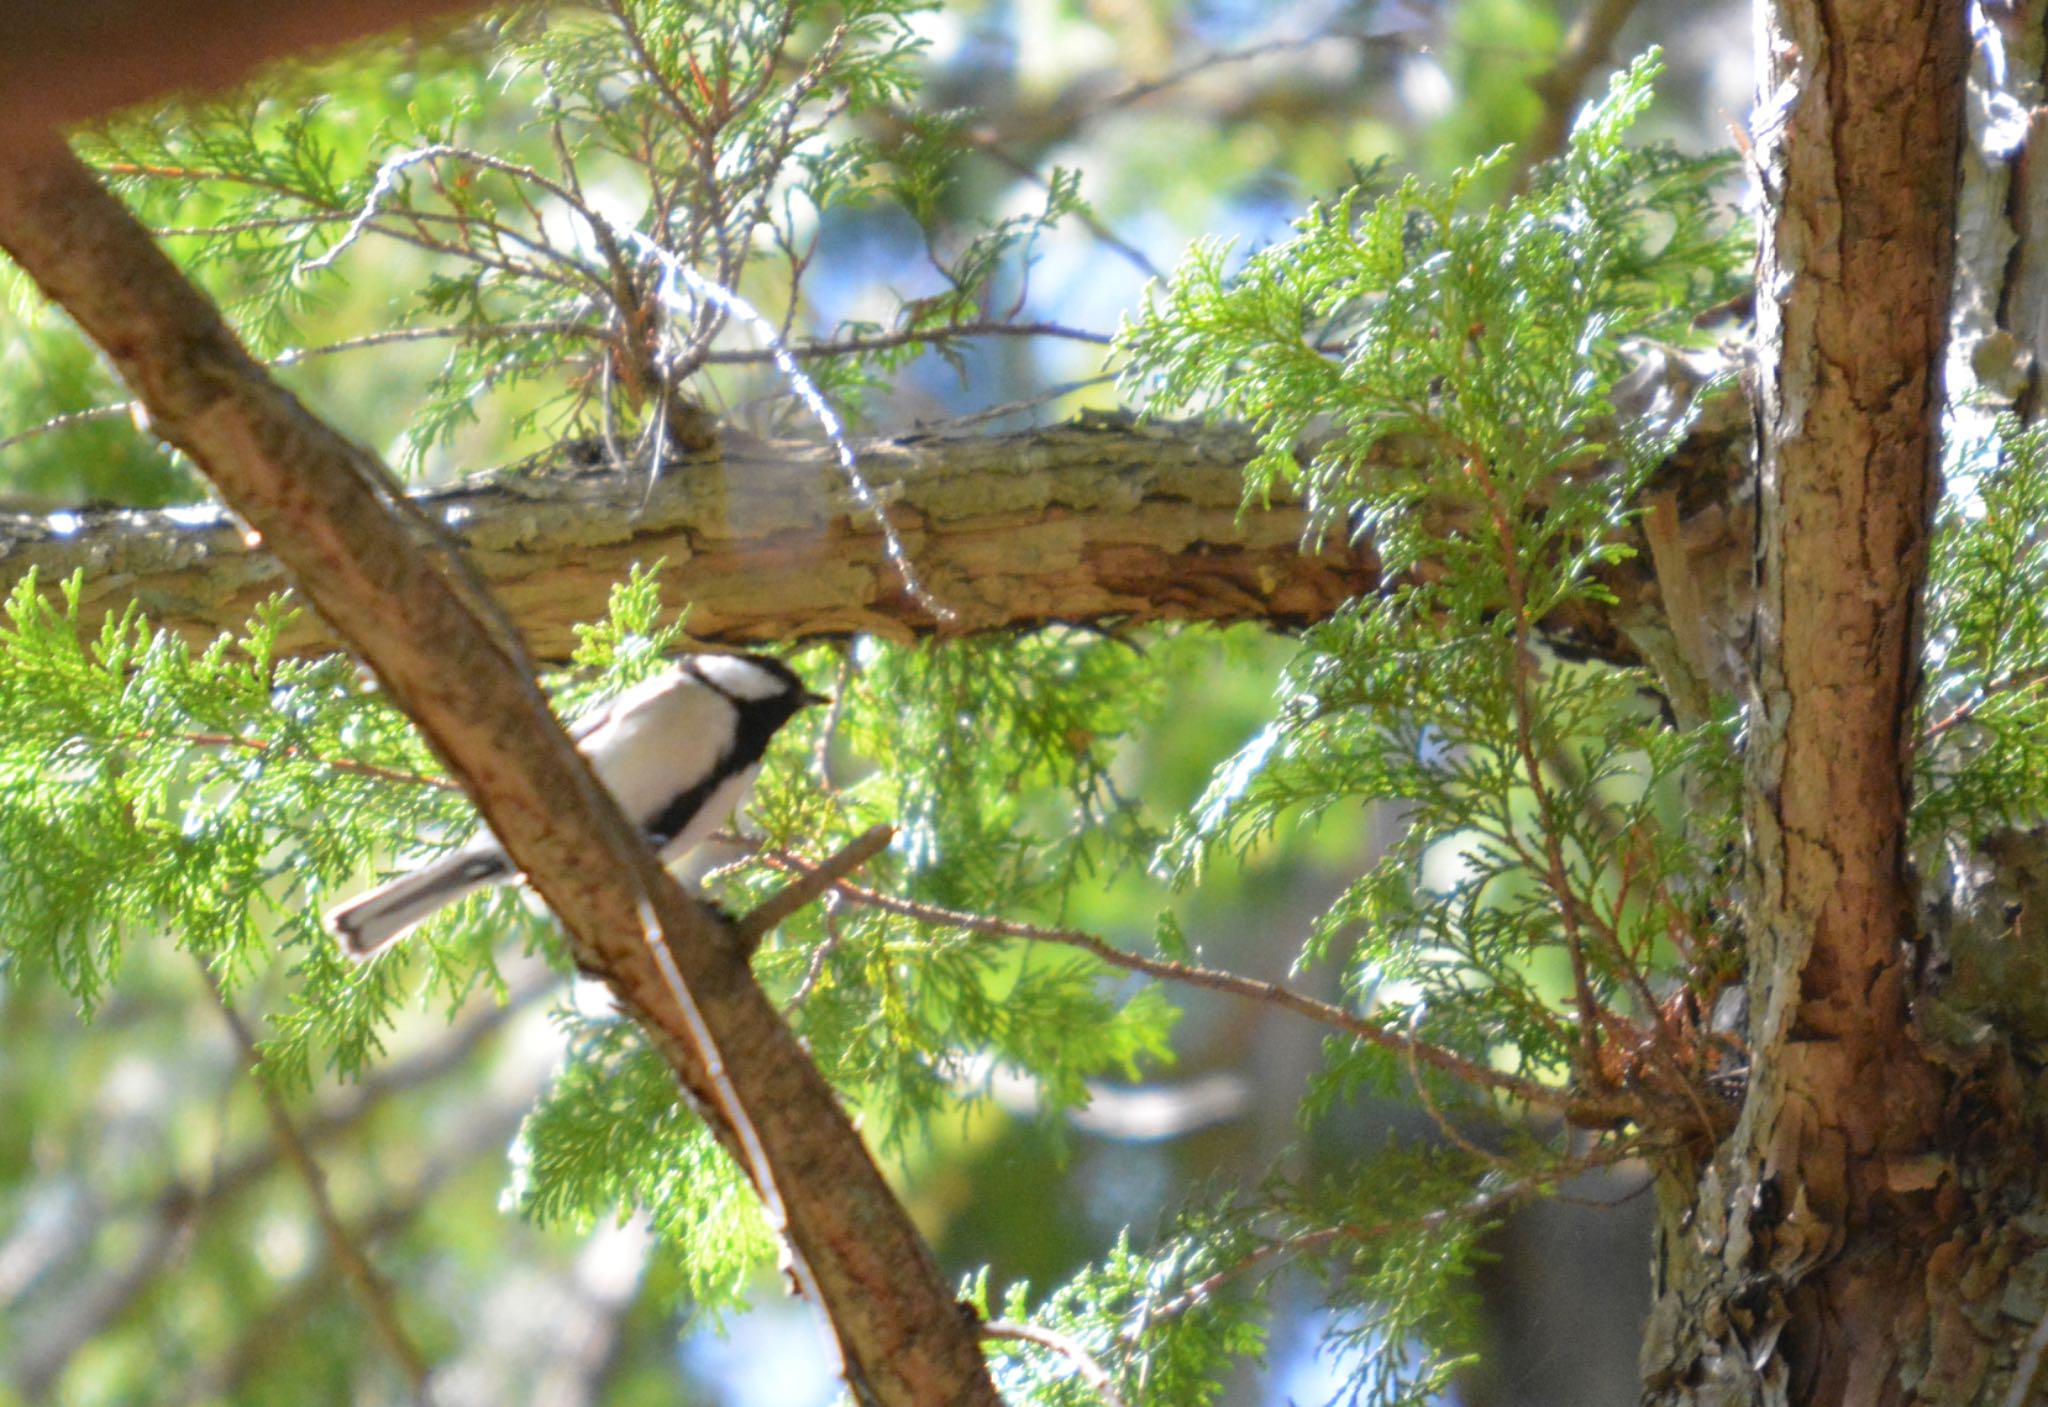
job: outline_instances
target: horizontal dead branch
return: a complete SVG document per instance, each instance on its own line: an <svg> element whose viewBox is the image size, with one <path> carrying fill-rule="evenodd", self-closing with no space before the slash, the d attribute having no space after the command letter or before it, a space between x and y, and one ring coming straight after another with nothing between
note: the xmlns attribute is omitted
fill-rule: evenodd
<svg viewBox="0 0 2048 1407"><path fill-rule="evenodd" d="M1303 510L1291 501L1241 513L1243 470L1256 445L1246 430L1091 417L1056 427L1004 434L903 436L858 444L863 474L883 495L924 587L956 615L947 632L1105 621L1313 622L1380 583L1370 545L1302 552ZM573 624L602 616L611 586L634 564L666 560L661 590L670 607L690 606L691 633L714 643L785 641L868 632L899 638L931 632L937 623L903 587L875 521L858 506L829 446L726 435L718 447L673 459L650 491L645 476L603 467L572 447L546 461L420 492L416 502L457 537L538 658L559 661L574 647ZM224 510L196 509L0 515L0 587L36 568L47 588L83 568L85 627L136 602L153 622L199 645L242 626L258 603L287 584L278 563ZM1688 511L1716 505L1747 454L1742 428L1719 417L1682 451ZM1552 625L1581 648L1610 657L1635 659L1618 617L1589 615ZM335 647L321 622L308 616L286 633L280 648L301 655ZM1626 612L1655 590L1646 568L1618 582Z"/></svg>

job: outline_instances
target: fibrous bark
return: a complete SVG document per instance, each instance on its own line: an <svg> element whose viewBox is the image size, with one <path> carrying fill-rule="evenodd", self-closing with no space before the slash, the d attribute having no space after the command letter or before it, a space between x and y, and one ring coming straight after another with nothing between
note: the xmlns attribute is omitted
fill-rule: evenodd
<svg viewBox="0 0 2048 1407"><path fill-rule="evenodd" d="M1965 1231L1953 1085L1913 1031L1918 904L1906 846L1921 596L1937 466L1968 29L1962 3L1778 0L1766 12L1754 156L1768 203L1758 273L1760 467L1756 609L1745 794L1750 1074L1739 1127L1707 1168L1667 1170L1657 1265L1661 1292L1644 1355L1653 1402L1882 1404L1917 1401L1936 1378L1968 1369L1949 1302L1981 1236Z"/></svg>

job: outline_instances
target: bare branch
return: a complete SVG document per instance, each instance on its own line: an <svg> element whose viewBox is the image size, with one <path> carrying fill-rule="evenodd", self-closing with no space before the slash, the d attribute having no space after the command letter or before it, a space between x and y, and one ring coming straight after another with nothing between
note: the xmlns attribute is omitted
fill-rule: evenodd
<svg viewBox="0 0 2048 1407"><path fill-rule="evenodd" d="M922 576L960 615L957 630L1026 629L1054 622L1260 621L1285 627L1313 622L1381 585L1371 543L1301 551L1306 514L1282 493L1266 509L1242 512L1243 468L1257 447L1247 431L1093 416L1062 426L1002 434L930 433L855 442L859 459L887 502ZM936 622L902 594L876 533L841 479L830 449L810 442L756 440L729 431L721 444L672 459L649 494L644 471L617 470L602 443L573 443L529 464L414 494L420 511L455 534L536 657L565 660L575 647L574 625L602 616L612 587L635 564L666 560L660 584L667 609L689 606L692 633L709 643L789 642L867 632L898 640L934 631ZM282 568L231 514L197 507L148 512L0 513L0 590L34 569L48 589L82 568L81 624L89 630L139 600L154 623L199 646L243 626L263 601L288 585ZM1704 582L1748 569L1749 516L1736 488L1747 476L1748 420L1732 400L1717 405L1674 457L1668 474L1685 487L1684 546ZM1618 602L1542 622L1542 633L1581 652L1634 663L1626 625L1658 615L1658 583L1645 552L1605 574ZM333 634L310 614L283 629L278 651L300 656L336 648Z"/></svg>
<svg viewBox="0 0 2048 1407"><path fill-rule="evenodd" d="M261 1071L255 1038L202 959L200 966L205 983L236 1043L244 1066L256 1087L281 1156L304 1185L330 1256L336 1262L371 1322L373 1333L402 1373L417 1403L427 1404L429 1369L398 1315L390 1287L343 1224L328 1193L325 1176L299 1132L281 1096Z"/></svg>
<svg viewBox="0 0 2048 1407"><path fill-rule="evenodd" d="M291 745L279 745L269 740L245 734L186 732L168 734L143 730L122 735L122 740L137 742L167 740L193 747L215 747L234 748L261 754L280 754L286 756L305 756L322 767L401 785L454 790L457 785L446 778L393 769L348 758L320 756Z"/></svg>
<svg viewBox="0 0 2048 1407"><path fill-rule="evenodd" d="M1334 1028L1403 1057L1411 1057L1468 1084L1543 1107L1562 1109L1595 1125L1633 1117L1639 1101L1612 1095L1583 1095L1486 1067L1455 1053L1286 986L1202 966L1127 952L1090 933L1037 926L888 895L840 880L832 889L857 904L906 917L994 937L1049 943L1081 949L1115 968L1276 1006ZM764 862L795 873L814 873L818 866L786 852L761 851Z"/></svg>
<svg viewBox="0 0 2048 1407"><path fill-rule="evenodd" d="M982 320L891 333L812 340L787 347L788 356L799 362L882 351L911 346L942 346L955 341L987 337L1045 337L1108 345L1109 335L1044 321L1025 322ZM265 360L273 370L331 355L425 341L480 341L554 335L605 343L612 335L599 325L565 320L534 320L521 322L465 324L395 329L287 351ZM0 451L45 435L95 423L135 416L139 403L123 401L53 416L41 422L0 437ZM776 360L772 349L739 349L705 353L700 360L713 365L770 365ZM1090 381L1063 388L1061 394L1088 385Z"/></svg>
<svg viewBox="0 0 2048 1407"><path fill-rule="evenodd" d="M1315 33L1256 42L1236 49L1215 51L1192 60L1156 79L1132 83L1106 99L1101 110L1106 112L1137 104L1218 68L1252 62L1279 54L1298 52L1329 41L1336 36L1326 33ZM1415 47L1413 41L1398 35L1374 36L1369 42L1403 49Z"/></svg>
<svg viewBox="0 0 2048 1407"><path fill-rule="evenodd" d="M1586 7L1575 20L1552 67L1530 81L1544 106L1535 130L1517 146L1510 178L1510 191L1523 192L1537 167L1562 152L1586 86L1595 71L1611 63L1615 39L1636 8L1638 0L1587 0Z"/></svg>
<svg viewBox="0 0 2048 1407"><path fill-rule="evenodd" d="M1307 622L1378 584L1372 554L1336 548L1308 557L1296 545L1305 521L1295 506L1238 517L1250 436L1186 426L1140 426L1103 420L1002 436L930 435L860 442L855 447L925 579L962 616L961 629L1024 628L1053 621L1184 619ZM568 446L550 460L416 495L421 512L453 530L538 657L568 658L575 624L602 616L611 586L635 564L666 559L661 588L668 608L690 604L692 633L709 642L787 641L870 632L898 639L933 630L935 621L903 595L879 535L843 483L831 450L812 443L756 441L728 433L722 446L672 459L649 493L644 472L610 470L603 446ZM82 622L89 630L139 597L153 621L198 645L242 626L263 600L287 585L282 568L232 516L213 509L0 516L0 587L35 567L47 585L85 567ZM285 628L278 649L290 655L334 649L334 636L310 615Z"/></svg>
<svg viewBox="0 0 2048 1407"><path fill-rule="evenodd" d="M950 341L982 337L1043 337L1068 340L1106 347L1113 342L1111 335L1047 320L1028 321L992 318L944 324L929 328L821 339L795 344L788 348L789 355L797 361L874 352L910 346L942 345ZM771 351L742 349L704 353L701 359L705 364L764 364L774 360Z"/></svg>
<svg viewBox="0 0 2048 1407"><path fill-rule="evenodd" d="M800 872L800 877L735 921L732 929L739 942L750 950L759 944L771 929L831 889L885 849L896 835L895 827L882 823L869 829L823 860Z"/></svg>
<svg viewBox="0 0 2048 1407"><path fill-rule="evenodd" d="M1068 1335L1032 1324L1003 1320L985 1322L980 1330L986 1339L1027 1342L1052 1350L1068 1360L1106 1407L1125 1407L1124 1401L1115 1388L1113 1378L1079 1341Z"/></svg>

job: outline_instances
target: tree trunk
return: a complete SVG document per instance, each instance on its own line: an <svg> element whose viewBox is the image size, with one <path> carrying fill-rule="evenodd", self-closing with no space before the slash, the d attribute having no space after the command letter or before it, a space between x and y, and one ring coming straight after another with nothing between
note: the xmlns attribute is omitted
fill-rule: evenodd
<svg viewBox="0 0 2048 1407"><path fill-rule="evenodd" d="M1776 0L1764 18L1753 160L1767 202L1758 270L1760 486L1745 812L1750 1077L1738 1128L1705 1165L1676 1161L1662 1170L1653 1275L1657 1296L1643 1351L1647 1401L1672 1404L2026 1402L2036 1364L2025 1360L2048 1272L2036 1232L2047 1206L2003 1047L1963 1051L1936 1041L1920 1025L1933 964L1906 835L1929 512L1936 493L1968 40L1965 6L1952 1Z"/></svg>

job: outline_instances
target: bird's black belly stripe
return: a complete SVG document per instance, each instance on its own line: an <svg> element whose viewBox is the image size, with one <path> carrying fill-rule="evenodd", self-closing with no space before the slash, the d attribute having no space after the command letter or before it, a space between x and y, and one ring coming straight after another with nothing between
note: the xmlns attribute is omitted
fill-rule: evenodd
<svg viewBox="0 0 2048 1407"><path fill-rule="evenodd" d="M664 808L646 821L644 828L656 850L660 849L681 832L707 801L717 786L732 773L722 763L699 784L672 798Z"/></svg>
<svg viewBox="0 0 2048 1407"><path fill-rule="evenodd" d="M740 698L722 688L699 669L694 660L684 660L683 669L733 707L735 732L727 749L701 781L673 798L642 825L658 847L679 835L722 782L760 761L772 737L804 702L804 696L796 690L763 699Z"/></svg>

